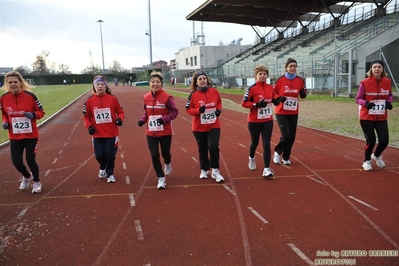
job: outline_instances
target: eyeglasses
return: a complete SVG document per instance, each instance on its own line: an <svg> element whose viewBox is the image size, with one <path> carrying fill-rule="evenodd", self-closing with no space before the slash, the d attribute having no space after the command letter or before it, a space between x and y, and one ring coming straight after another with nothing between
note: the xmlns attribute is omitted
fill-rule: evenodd
<svg viewBox="0 0 399 266"><path fill-rule="evenodd" d="M286 67L291 68L297 68L297 65L289 65Z"/></svg>

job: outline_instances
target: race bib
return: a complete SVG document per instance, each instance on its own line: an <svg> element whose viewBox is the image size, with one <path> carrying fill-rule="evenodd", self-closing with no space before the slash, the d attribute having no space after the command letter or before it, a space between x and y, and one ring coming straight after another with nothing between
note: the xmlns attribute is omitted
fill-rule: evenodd
<svg viewBox="0 0 399 266"><path fill-rule="evenodd" d="M271 117L272 115L272 111L271 104L267 104L267 106L262 108L257 108L257 118L260 119L266 119Z"/></svg>
<svg viewBox="0 0 399 266"><path fill-rule="evenodd" d="M94 111L96 124L110 123L112 122L112 118L110 108L95 108Z"/></svg>
<svg viewBox="0 0 399 266"><path fill-rule="evenodd" d="M149 116L148 125L149 132L150 131L160 131L164 130L163 124L158 123L156 120L162 117L162 115L151 115L153 116Z"/></svg>
<svg viewBox="0 0 399 266"><path fill-rule="evenodd" d="M292 111L296 111L298 106L298 98L294 97L286 97L286 101L284 102L283 109L285 110Z"/></svg>
<svg viewBox="0 0 399 266"><path fill-rule="evenodd" d="M386 101L384 100L373 100L372 102L376 105L373 108L369 109L369 114L374 115L384 115L385 113L385 109Z"/></svg>
<svg viewBox="0 0 399 266"><path fill-rule="evenodd" d="M13 134L19 134L32 133L32 126L31 119L29 119L25 117L13 117L12 120L12 130Z"/></svg>
<svg viewBox="0 0 399 266"><path fill-rule="evenodd" d="M201 124L211 124L216 122L216 113L215 115L216 108L211 108L209 109L205 109L205 112L200 115L201 119Z"/></svg>

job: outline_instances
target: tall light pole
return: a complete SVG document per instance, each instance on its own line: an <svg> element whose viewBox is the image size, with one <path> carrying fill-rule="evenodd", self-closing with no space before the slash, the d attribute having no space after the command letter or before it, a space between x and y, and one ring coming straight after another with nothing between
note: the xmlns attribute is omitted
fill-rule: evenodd
<svg viewBox="0 0 399 266"><path fill-rule="evenodd" d="M151 70L153 66L152 63L153 63L152 56L152 40L151 23L151 17L150 4L150 0L148 0L148 4L149 16L148 14L149 22L149 31L146 35L150 36L149 37L149 41L150 57L150 68Z"/></svg>
<svg viewBox="0 0 399 266"><path fill-rule="evenodd" d="M100 23L100 32L101 42L102 56L103 72L105 71L104 56L103 45L102 30L101 23L104 22L104 20L103 22L100 18L100 20L96 21Z"/></svg>

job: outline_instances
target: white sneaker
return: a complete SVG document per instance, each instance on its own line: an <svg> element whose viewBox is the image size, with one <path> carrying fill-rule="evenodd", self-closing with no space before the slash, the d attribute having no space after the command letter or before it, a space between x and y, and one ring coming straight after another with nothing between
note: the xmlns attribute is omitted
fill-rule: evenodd
<svg viewBox="0 0 399 266"><path fill-rule="evenodd" d="M369 160L364 162L363 162L362 166L365 171L371 171L373 170L371 165L371 161Z"/></svg>
<svg viewBox="0 0 399 266"><path fill-rule="evenodd" d="M20 185L20 190L26 190L29 186L30 182L32 179L32 173L31 176L28 178L23 177Z"/></svg>
<svg viewBox="0 0 399 266"><path fill-rule="evenodd" d="M106 172L104 168L104 170L100 169L98 175L99 178L102 179L106 177Z"/></svg>
<svg viewBox="0 0 399 266"><path fill-rule="evenodd" d="M115 183L116 181L115 177L112 175L111 175L107 178L107 182L110 183Z"/></svg>
<svg viewBox="0 0 399 266"><path fill-rule="evenodd" d="M170 162L169 164L165 164L164 167L164 172L166 176L171 174L172 172L172 166Z"/></svg>
<svg viewBox="0 0 399 266"><path fill-rule="evenodd" d="M256 169L256 163L255 158L253 158L249 157L249 160L248 165L249 169L253 171L254 170Z"/></svg>
<svg viewBox="0 0 399 266"><path fill-rule="evenodd" d="M212 179L213 177L216 181L218 183L224 180L224 179L220 174L219 169L212 169Z"/></svg>
<svg viewBox="0 0 399 266"><path fill-rule="evenodd" d="M42 188L42 185L40 181L36 181L38 182L33 182L32 189L32 194L36 193L40 193Z"/></svg>
<svg viewBox="0 0 399 266"><path fill-rule="evenodd" d="M166 187L166 178L164 177L159 177L158 180L157 189L165 189Z"/></svg>
<svg viewBox="0 0 399 266"><path fill-rule="evenodd" d="M274 179L274 173L272 169L268 168L264 168L262 176L267 178L270 179Z"/></svg>
<svg viewBox="0 0 399 266"><path fill-rule="evenodd" d="M279 164L280 162L280 155L276 152L275 151L273 157L273 161L275 164Z"/></svg>
<svg viewBox="0 0 399 266"><path fill-rule="evenodd" d="M202 179L206 179L208 176L208 171L201 169L201 172L199 177Z"/></svg>
<svg viewBox="0 0 399 266"><path fill-rule="evenodd" d="M378 157L375 156L374 153L371 155L371 159L375 160L375 161L378 167L379 166L380 168L384 168L385 166L385 164L383 160L382 161L382 157L381 155Z"/></svg>
<svg viewBox="0 0 399 266"><path fill-rule="evenodd" d="M291 165L291 164L290 160L284 160L283 158L282 163L284 165Z"/></svg>

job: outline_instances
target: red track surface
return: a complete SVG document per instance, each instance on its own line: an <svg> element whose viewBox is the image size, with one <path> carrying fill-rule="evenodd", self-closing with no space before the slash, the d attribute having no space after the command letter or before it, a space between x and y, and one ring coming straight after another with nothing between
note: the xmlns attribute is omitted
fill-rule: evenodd
<svg viewBox="0 0 399 266"><path fill-rule="evenodd" d="M8 146L0 148L0 265L306 265L315 263L315 259L334 258L331 251L338 252L338 259L349 259L356 265L399 265L398 251L399 247L399 192L399 150L391 147L383 153L387 168L380 169L373 163L374 171L366 172L361 169L364 141L299 127L290 166L271 165L277 179L271 181L261 177L263 168L260 145L256 158L258 167L254 172L247 168L249 136L247 131L246 114L225 109L222 115L221 172L225 179L225 183L217 184L212 178L200 179L197 149L191 130L191 118L184 111L185 99L175 98L181 114L173 121L174 131L172 149L173 174L167 178L167 190L157 190L155 176L145 138L145 129L137 126L143 108L142 97L148 90L134 87L114 87L113 91L121 101L126 113L126 118L121 129L121 143L117 156L115 174L117 182L112 185L97 177L98 165L93 155L90 138L81 120L83 103L88 94L78 100L39 129L41 136L37 155L43 186L42 193L35 195L19 190L20 176L11 164ZM395 250L394 256L370 257L369 250ZM279 128L275 124L272 142L273 149L279 138ZM344 250L358 251L358 255L341 256ZM237 103L242 97L230 96Z"/></svg>

